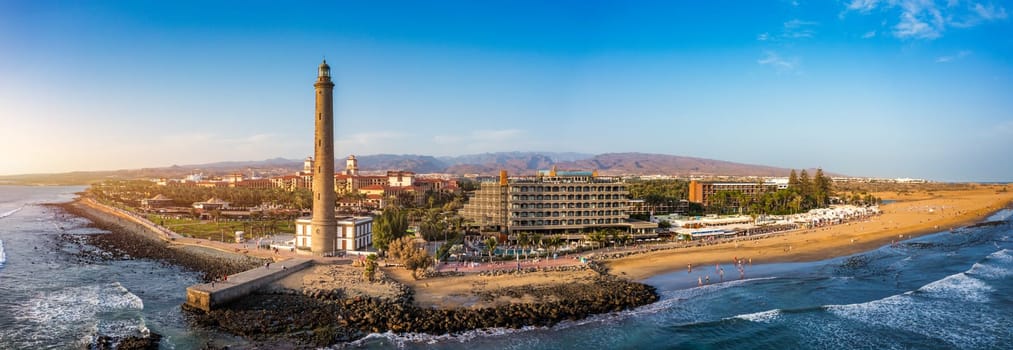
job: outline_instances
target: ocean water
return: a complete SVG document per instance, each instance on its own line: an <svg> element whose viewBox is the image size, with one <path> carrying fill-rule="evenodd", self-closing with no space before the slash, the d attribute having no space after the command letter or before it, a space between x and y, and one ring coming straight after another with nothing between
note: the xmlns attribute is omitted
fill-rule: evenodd
<svg viewBox="0 0 1013 350"><path fill-rule="evenodd" d="M1013 338L1013 211L1003 210L989 219L1008 221L1005 225L937 233L861 254L816 262L746 266L744 279L730 263L722 266L726 279L721 282L713 266L695 268L693 274L683 270L650 278L646 282L657 287L662 300L642 308L563 323L549 328L491 329L441 336L418 334L374 334L344 347L378 349L400 348L481 349L785 349L1009 349ZM97 335L129 335L152 331L163 334L162 349L194 349L211 340L219 345L249 345L244 339L189 327L179 309L185 287L196 282L199 275L145 259L85 263L75 256L82 249L95 249L60 237L61 233L73 235L102 234L101 230L88 228L83 220L37 204L70 200L81 187L28 187L0 186L0 349L57 349L86 347ZM711 276L711 283L698 288L697 277Z"/></svg>
<svg viewBox="0 0 1013 350"><path fill-rule="evenodd" d="M516 330L493 329L448 336L374 334L353 344L366 348L525 349L1010 349L1013 345L1013 226L1010 222L1011 210L1002 210L988 220L1006 220L1005 225L937 233L860 254L816 262L745 266L742 280L731 262L722 266L727 281L720 282L714 266L702 266L687 274L685 269L645 280L658 288L662 300L637 309L544 328ZM699 287L697 277L711 276L711 284Z"/></svg>
<svg viewBox="0 0 1013 350"><path fill-rule="evenodd" d="M89 221L40 204L69 201L84 187L36 187L0 186L0 349L69 349L88 348L99 335L118 337L144 334L153 331L164 336L161 345L162 349L194 349L211 340L221 344L243 345L244 340L213 332L189 328L179 307L185 298L185 287L198 282L198 274L150 260L123 260L86 262L77 256L80 251L97 249L82 243L83 235L107 233L87 226Z"/></svg>

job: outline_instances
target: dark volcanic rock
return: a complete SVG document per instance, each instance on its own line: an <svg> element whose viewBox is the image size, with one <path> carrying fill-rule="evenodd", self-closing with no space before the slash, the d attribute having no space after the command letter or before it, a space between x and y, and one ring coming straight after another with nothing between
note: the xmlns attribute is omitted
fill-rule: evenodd
<svg viewBox="0 0 1013 350"><path fill-rule="evenodd" d="M147 235L134 233L131 228L122 227L131 223L122 224L107 222L87 211L80 209L72 203L55 205L70 213L91 219L93 226L111 232L107 234L87 235L85 239L89 244L98 247L102 251L83 251L84 258L94 260L114 260L138 258L153 259L203 273L202 280L209 283L212 279L245 271L263 265L263 260L238 255L234 258L225 258L197 253L180 249L171 248L167 243L161 240ZM64 235L66 239L75 239L74 235Z"/></svg>
<svg viewBox="0 0 1013 350"><path fill-rule="evenodd" d="M543 303L510 304L496 307L475 309L467 308L439 309L419 308L412 303L411 289L404 288L401 296L391 299L358 297L333 300L293 293L254 294L225 308L207 313L189 309L188 316L194 324L221 329L230 333L260 340L283 338L314 346L321 346L354 340L372 332L417 332L433 334L451 334L475 329L496 327L517 328L528 326L552 326L561 321L582 319L591 315L619 311L655 302L659 299L653 287L603 274L586 283L564 284L551 286L506 288L484 297L493 298L497 295L536 295Z"/></svg>

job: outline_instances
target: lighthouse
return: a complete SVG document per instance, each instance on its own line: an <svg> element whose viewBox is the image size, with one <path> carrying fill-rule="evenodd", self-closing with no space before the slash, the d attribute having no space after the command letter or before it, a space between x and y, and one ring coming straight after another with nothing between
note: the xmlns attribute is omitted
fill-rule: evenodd
<svg viewBox="0 0 1013 350"><path fill-rule="evenodd" d="M333 83L330 76L330 68L324 59L318 69L318 77L314 85L315 89L315 123L313 184L312 182L313 202L311 224L311 252L315 255L332 255L335 251L336 234L335 205L336 195L334 185L334 137L333 108Z"/></svg>

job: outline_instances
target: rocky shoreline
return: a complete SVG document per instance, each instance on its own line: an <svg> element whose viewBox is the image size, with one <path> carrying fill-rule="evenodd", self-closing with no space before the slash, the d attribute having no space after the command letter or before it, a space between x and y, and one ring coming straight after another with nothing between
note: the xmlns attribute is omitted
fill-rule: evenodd
<svg viewBox="0 0 1013 350"><path fill-rule="evenodd" d="M136 258L153 259L201 273L203 282L209 282L214 279L248 270L263 265L263 260L230 253L230 258L225 258L225 253L203 254L198 250L175 247L160 239L135 231L144 229L131 227L129 222L82 207L75 202L54 205L71 214L89 219L92 226L110 232L106 234L90 235L85 236L85 241L107 253L96 257L103 259L113 259L118 260Z"/></svg>
<svg viewBox="0 0 1013 350"><path fill-rule="evenodd" d="M552 269L534 269L515 273L551 272L562 273L589 268L599 273L584 283L511 287L484 293L479 298L488 300L503 296L536 296L537 303L517 303L481 308L425 308L415 305L413 289L388 277L380 283L392 284L397 293L392 297L365 296L340 290L297 290L282 288L270 288L208 313L183 307L185 315L194 326L215 329L268 344L284 344L288 347L314 348L358 340L368 334L385 332L404 333L452 334L486 328L519 328L527 326L546 327L568 320L579 320L593 315L625 310L652 303L659 299L654 287L611 276L600 263L587 266ZM261 260L238 255L233 259L220 254L202 254L192 249L181 249L154 236L145 234L122 219L98 213L73 203L55 205L70 213L90 219L95 226L111 233L87 236L84 240L104 251L100 254L88 253L91 259L126 259L141 258L154 259L202 273L204 281L262 266ZM157 347L157 336L150 339L106 339L96 347L116 343L118 348L136 344L140 348Z"/></svg>
<svg viewBox="0 0 1013 350"><path fill-rule="evenodd" d="M596 276L585 283L507 288L479 297L491 299L499 295L538 295L541 300L550 300L537 303L517 303L487 308L422 308L414 305L412 289L402 285L400 295L394 298L360 297L345 297L340 293L316 293L308 294L290 290L277 290L254 294L225 308L206 313L195 309L189 312L190 319L199 325L220 329L233 334L264 341L283 339L295 341L308 347L324 346L357 340L370 333L394 332L401 333L454 334L477 329L494 328L549 327L566 320L578 320L597 314L622 311L655 302L659 299L654 287L605 274Z"/></svg>

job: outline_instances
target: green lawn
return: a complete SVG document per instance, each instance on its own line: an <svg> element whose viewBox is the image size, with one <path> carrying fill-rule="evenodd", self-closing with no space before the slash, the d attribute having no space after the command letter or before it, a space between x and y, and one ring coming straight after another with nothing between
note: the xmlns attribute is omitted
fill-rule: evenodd
<svg viewBox="0 0 1013 350"><path fill-rule="evenodd" d="M287 220L276 220L273 227L268 227L271 222L267 220L253 221L222 221L218 222L187 219L163 218L154 214L148 214L147 218L156 224L161 225L184 236L220 241L224 238L226 242L235 242L234 231L245 231L247 239L258 237L266 233L277 234L295 234L294 222Z"/></svg>

